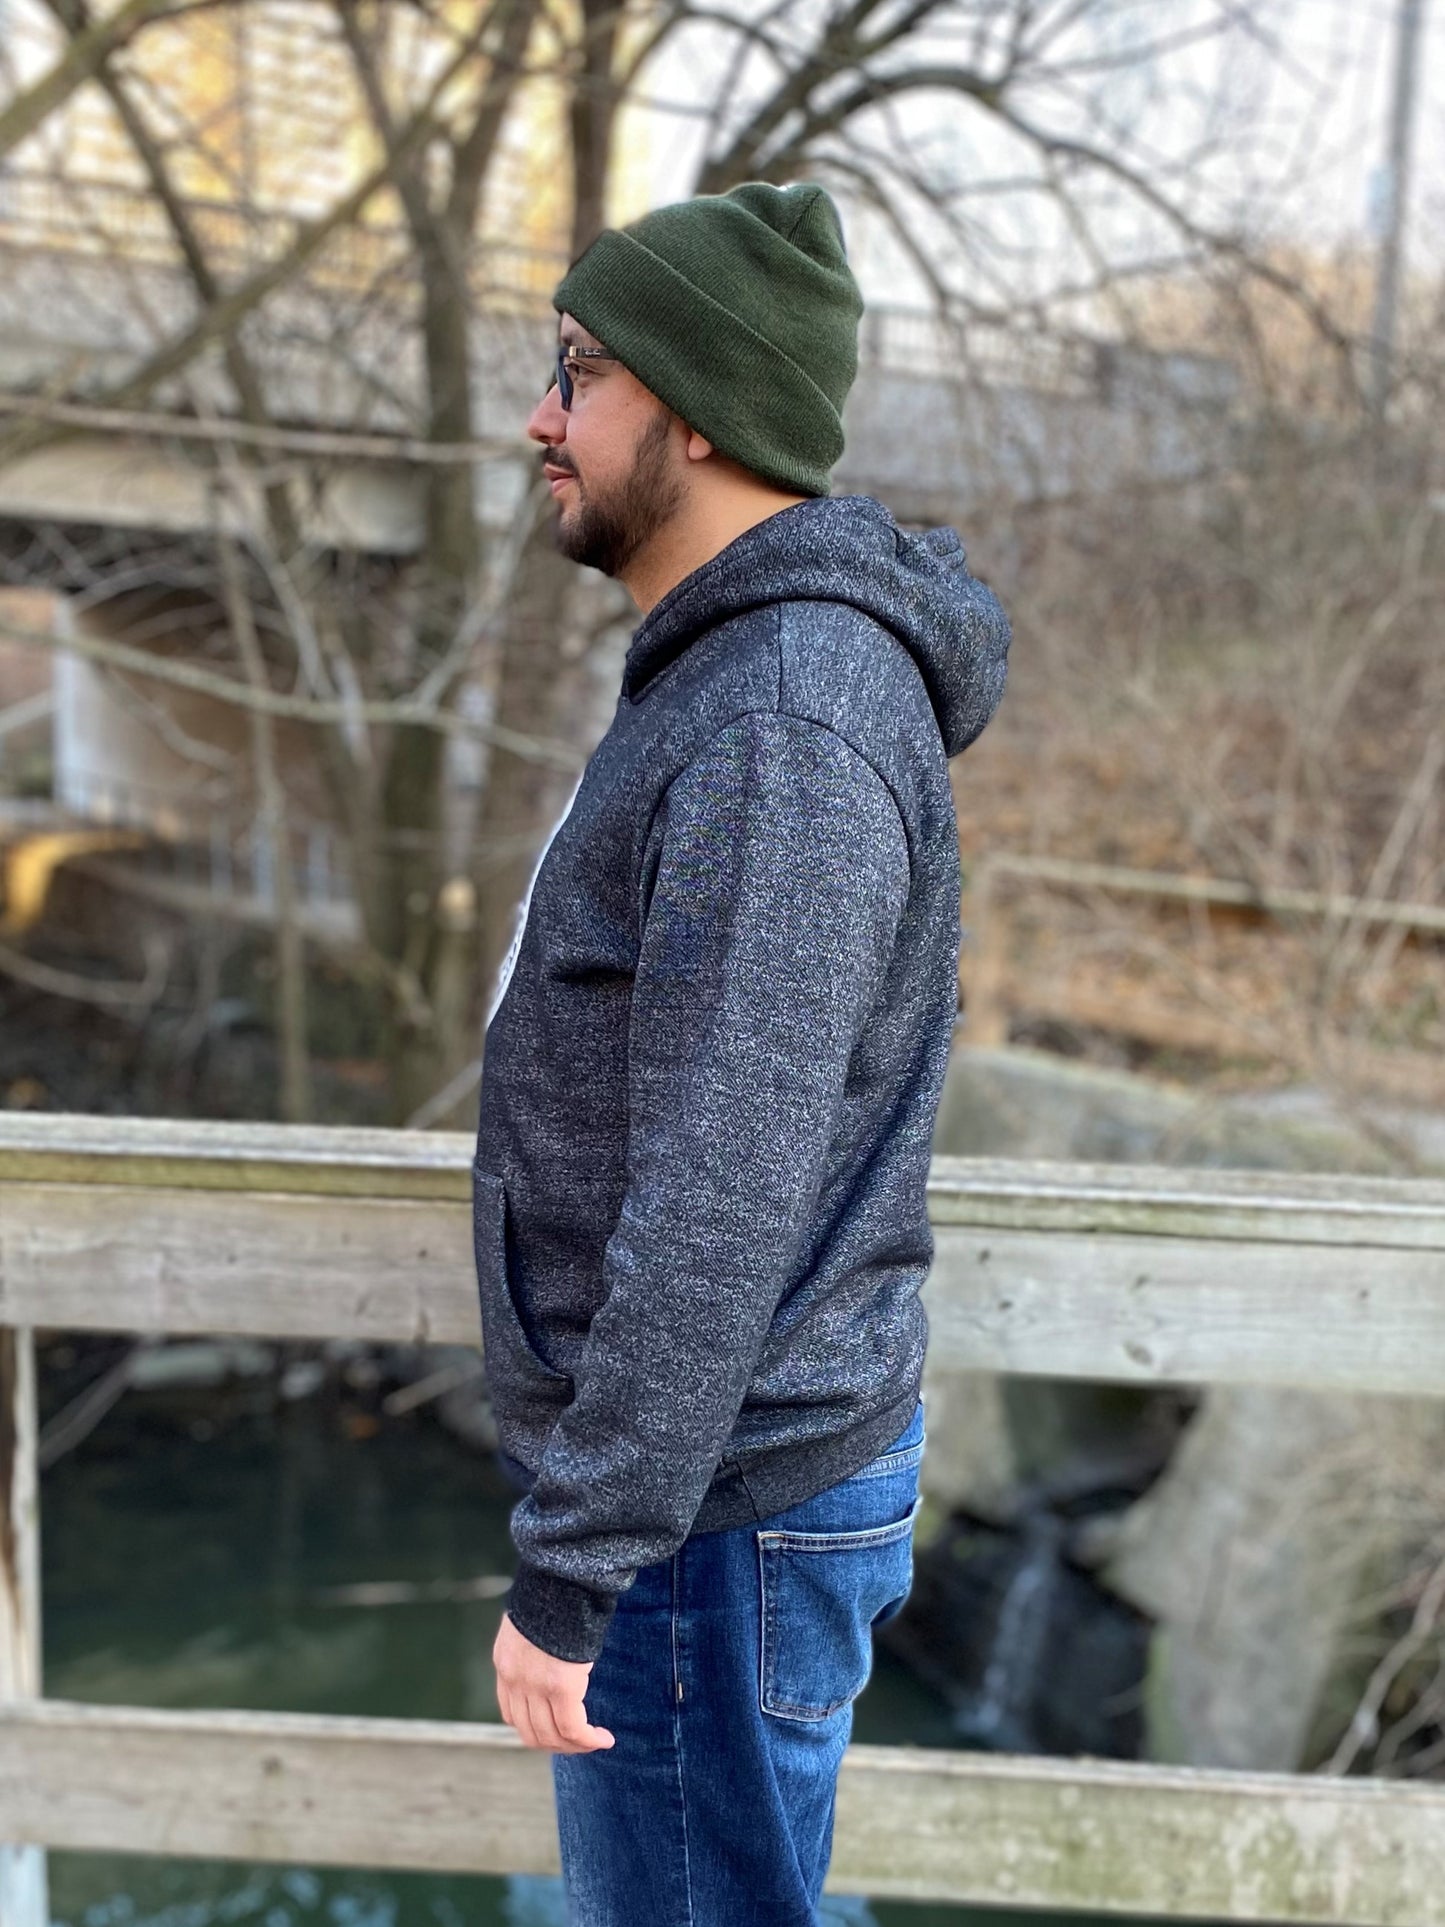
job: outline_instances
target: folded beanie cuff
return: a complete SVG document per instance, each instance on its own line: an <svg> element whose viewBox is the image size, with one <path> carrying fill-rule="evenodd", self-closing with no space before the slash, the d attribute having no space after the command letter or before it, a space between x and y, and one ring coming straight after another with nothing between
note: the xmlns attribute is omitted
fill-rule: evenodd
<svg viewBox="0 0 1445 1927"><path fill-rule="evenodd" d="M844 450L840 411L802 365L625 229L604 229L564 277L552 298L556 311L571 314L669 408L722 453L765 480L814 496L829 493L829 472ZM714 333L698 339L710 321Z"/></svg>

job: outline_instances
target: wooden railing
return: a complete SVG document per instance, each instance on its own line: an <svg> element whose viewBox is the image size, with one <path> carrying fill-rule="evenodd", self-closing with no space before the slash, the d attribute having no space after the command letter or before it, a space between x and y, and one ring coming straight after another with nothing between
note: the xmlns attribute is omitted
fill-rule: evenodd
<svg viewBox="0 0 1445 1927"><path fill-rule="evenodd" d="M504 1726L87 1705L41 1697L33 1328L480 1343L468 1214L470 1141L447 1135L5 1115L0 1129L0 1842L0 1924L43 1927L46 1847L467 1872L557 1872L549 1762ZM1439 1394L1445 1387L1445 1183L938 1158L929 1189L938 1255L924 1295L931 1321L930 1371L970 1369L1118 1380L1258 1383L1395 1394ZM1359 1779L1255 1775L854 1745L843 1763L829 1889L890 1897L1316 1927L1445 1927L1445 1788Z"/></svg>

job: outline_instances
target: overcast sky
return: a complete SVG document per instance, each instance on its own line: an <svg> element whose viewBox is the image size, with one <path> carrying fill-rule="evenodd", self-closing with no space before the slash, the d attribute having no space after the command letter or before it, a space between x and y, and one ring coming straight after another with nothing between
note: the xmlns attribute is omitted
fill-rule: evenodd
<svg viewBox="0 0 1445 1927"><path fill-rule="evenodd" d="M1216 226L1244 218L1252 229L1326 249L1376 234L1393 77L1398 0L1245 0L1232 11L1248 20L1250 31L1189 47L1155 63L1149 78L1119 73L1098 95L1106 112L1145 130L1151 152L1175 161L1193 149L1208 121L1222 135L1219 154L1187 187ZM1445 0L1424 0L1408 232L1411 263L1418 270L1445 268ZM962 99L912 96L896 111L894 128L966 184L1017 168L1021 151L985 111ZM647 117L650 195L656 203L672 198L695 174L701 144L698 120L661 107ZM651 92L670 105L699 101L718 67L717 52L679 43L652 74ZM911 275L901 257L855 218L849 234L855 262L870 298L898 300ZM1029 199L993 216L1021 256L1034 246L1042 277L1064 249L1036 202ZM1189 16L1191 0L1142 0L1118 10L1116 35L1155 32ZM1100 216L1122 249L1146 253L1155 242L1123 206ZM1067 122L1071 108L1061 92L1044 88L1030 102L1057 126ZM1225 10L1218 0L1194 0L1196 21Z"/></svg>

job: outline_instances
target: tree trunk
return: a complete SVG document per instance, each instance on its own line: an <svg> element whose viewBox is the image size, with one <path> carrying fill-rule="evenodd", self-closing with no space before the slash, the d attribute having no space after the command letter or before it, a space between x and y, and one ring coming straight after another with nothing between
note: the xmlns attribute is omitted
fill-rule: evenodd
<svg viewBox="0 0 1445 1927"><path fill-rule="evenodd" d="M442 845L446 742L439 730L402 725L390 737L380 795L379 841L367 903L369 940L384 957L416 980L420 996L394 1003L386 1041L394 1118L402 1124L442 1087L471 1052L452 982L456 972L457 921L442 911L442 894L448 883ZM422 594L405 681L414 684L446 657L480 584L481 541L469 464L432 464L425 477ZM465 260L468 236L449 233L439 214L434 239L423 249L424 341L431 440L462 443L473 439L468 306L453 263Z"/></svg>
<svg viewBox="0 0 1445 1927"><path fill-rule="evenodd" d="M500 642L494 720L528 735L579 742L586 726L582 694L584 664L568 643L572 628L569 613L577 570L556 552L552 518L544 511L533 527L521 557L511 611ZM478 1058L483 1050L482 1025L537 856L576 782L576 774L493 747L489 755L476 837L477 964L468 1024ZM617 96L612 78L622 15L614 0L584 0L583 73L574 88L570 112L573 198L572 256L584 251L604 224Z"/></svg>
<svg viewBox="0 0 1445 1927"><path fill-rule="evenodd" d="M481 1026L538 851L575 785L576 774L495 746L490 751L477 828L474 865L478 915L477 971L471 1015L480 1052ZM556 552L550 517L544 513L532 530L521 557L499 664L495 717L499 724L531 735L568 740L578 735L578 674L566 647L575 568Z"/></svg>
<svg viewBox="0 0 1445 1927"><path fill-rule="evenodd" d="M281 1064L280 1113L286 1122L309 1122L312 1111L304 942L291 855L285 795L278 768L273 717L258 709L251 712L250 727L259 816L268 851L276 911L276 1018ZM218 528L217 542L227 620L250 686L262 691L270 687L234 542L228 532Z"/></svg>
<svg viewBox="0 0 1445 1927"><path fill-rule="evenodd" d="M570 108L573 190L572 259L581 254L605 225L612 139L618 102L614 78L616 52L623 13L616 0L583 0L582 72L573 90Z"/></svg>

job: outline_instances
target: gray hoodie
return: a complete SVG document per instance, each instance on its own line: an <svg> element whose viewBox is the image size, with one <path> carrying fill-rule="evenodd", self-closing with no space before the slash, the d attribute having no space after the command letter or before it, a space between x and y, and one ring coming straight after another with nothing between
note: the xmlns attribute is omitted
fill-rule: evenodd
<svg viewBox="0 0 1445 1927"><path fill-rule="evenodd" d="M619 1594L690 1535L767 1518L857 1471L903 1431L918 1401L928 1326L919 1294L934 1252L925 1198L933 1130L956 1011L960 870L948 762L984 729L1004 689L1009 626L993 594L971 576L952 529L905 535L878 501L855 496L810 499L763 520L678 584L640 623L626 658L617 710L535 872L487 1031L474 1185L474 1223L485 1360L500 1442L523 1496L510 1520L519 1563L507 1610L529 1641L569 1661L596 1659Z"/></svg>

